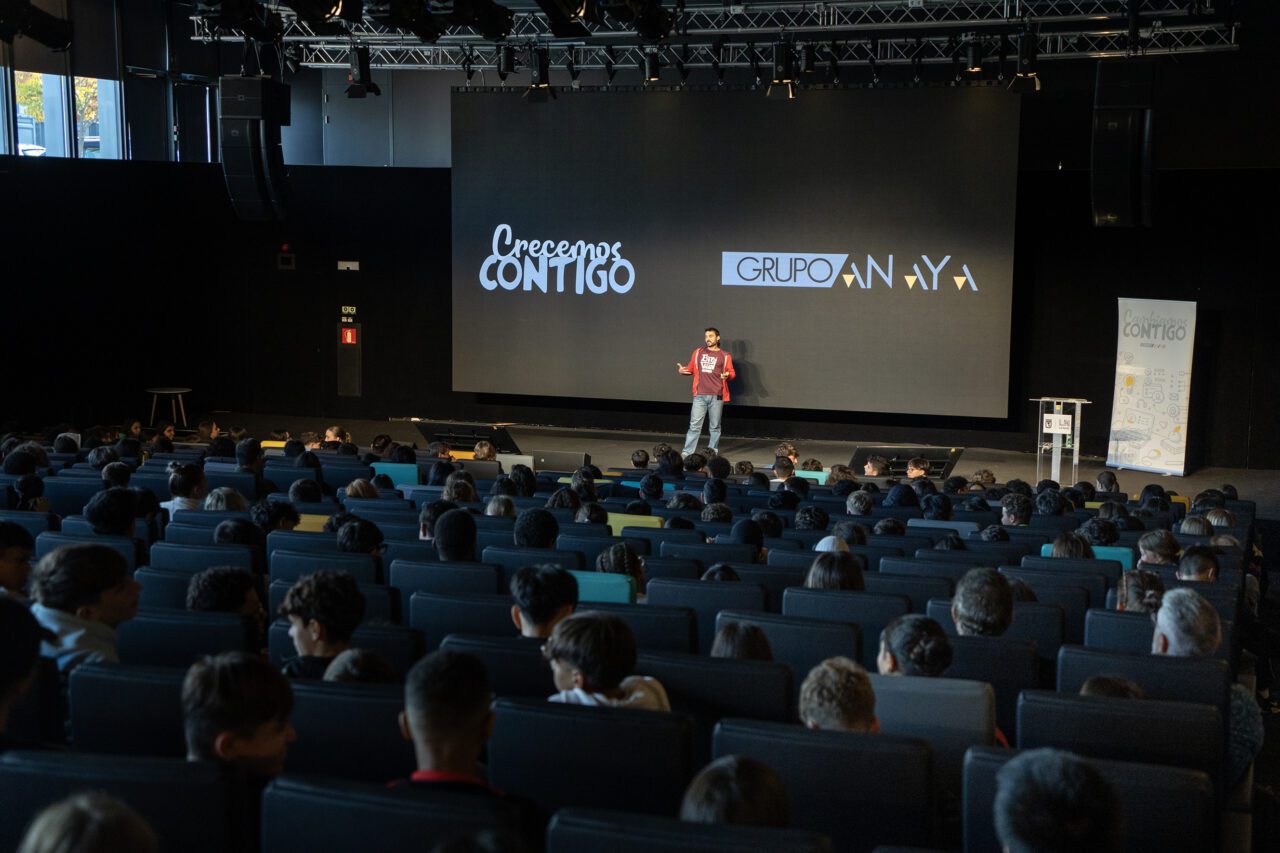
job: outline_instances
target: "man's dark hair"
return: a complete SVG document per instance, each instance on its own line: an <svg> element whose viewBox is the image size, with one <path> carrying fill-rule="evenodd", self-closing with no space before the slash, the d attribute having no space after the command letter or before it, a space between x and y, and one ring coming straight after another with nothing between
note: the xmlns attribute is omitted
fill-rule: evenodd
<svg viewBox="0 0 1280 853"><path fill-rule="evenodd" d="M1061 485L1057 481L1046 478L1037 482L1034 487L1034 493L1037 496L1048 490L1061 491Z"/></svg>
<svg viewBox="0 0 1280 853"><path fill-rule="evenodd" d="M522 511L517 517L513 529L513 542L517 547L554 548L556 539L559 534L559 525L554 515L547 510L534 508Z"/></svg>
<svg viewBox="0 0 1280 853"><path fill-rule="evenodd" d="M703 484L702 497L703 503L707 505L715 503L724 503L727 496L727 487L724 481L716 478L710 478Z"/></svg>
<svg viewBox="0 0 1280 853"><path fill-rule="evenodd" d="M886 650L892 654L901 673L908 676L940 677L952 664L953 650L948 638L939 624L933 619L921 614L906 614L895 619L884 628L879 639Z"/></svg>
<svg viewBox="0 0 1280 853"><path fill-rule="evenodd" d="M636 639L628 623L619 616L595 611L585 611L574 614L558 623L546 644L546 655L549 660L559 660L582 673L586 687L594 692L615 689L635 668L637 653Z"/></svg>
<svg viewBox="0 0 1280 853"><path fill-rule="evenodd" d="M3 469L5 474L20 476L36 473L38 465L35 456L25 450L13 450L4 457Z"/></svg>
<svg viewBox="0 0 1280 853"><path fill-rule="evenodd" d="M1046 851L1088 851L1092 853L1118 853L1122 848L1120 806L1112 790L1097 770L1073 754L1050 747L1025 751L1008 762L997 772L997 787L994 808L997 835L1004 848L1012 853L1042 853Z"/></svg>
<svg viewBox="0 0 1280 853"><path fill-rule="evenodd" d="M191 666L183 682L182 701L188 755L203 760L216 760L215 741L221 732L231 731L242 737L250 738L261 725L274 721L285 721L292 712L294 701L291 686L284 675L257 656L238 652L229 652L203 658Z"/></svg>
<svg viewBox="0 0 1280 853"><path fill-rule="evenodd" d="M836 522L830 528L831 535L844 541L847 545L854 546L866 545L866 537L870 532L865 526L854 520L846 518Z"/></svg>
<svg viewBox="0 0 1280 853"><path fill-rule="evenodd" d="M720 523L731 522L733 518L733 512L730 506L721 502L709 503L704 507L701 516L701 521L711 523Z"/></svg>
<svg viewBox="0 0 1280 853"><path fill-rule="evenodd" d="M365 598L350 573L328 570L323 570L300 578L288 591L278 613L283 617L297 616L304 625L314 619L326 628L329 640L336 642L347 642L365 617Z"/></svg>
<svg viewBox="0 0 1280 853"><path fill-rule="evenodd" d="M100 471L108 465L120 461L119 455L113 448L105 446L99 446L90 451L86 460L92 468Z"/></svg>
<svg viewBox="0 0 1280 853"><path fill-rule="evenodd" d="M190 498L195 490L205 481L205 476L201 466L193 464L183 464L176 461L170 462L167 468L169 475L168 485L171 496Z"/></svg>
<svg viewBox="0 0 1280 853"><path fill-rule="evenodd" d="M1033 497L1034 493L1030 484L1023 480L1015 478L1008 481L1005 486L1010 493L1023 495L1029 498Z"/></svg>
<svg viewBox="0 0 1280 853"><path fill-rule="evenodd" d="M1211 574L1216 577L1220 570L1220 566L1217 554L1212 547L1203 545L1197 545L1186 548L1178 562L1177 577L1181 580L1192 580Z"/></svg>
<svg viewBox="0 0 1280 853"><path fill-rule="evenodd" d="M113 462L102 468L102 477L104 488L127 487L129 483L133 470L126 462Z"/></svg>
<svg viewBox="0 0 1280 853"><path fill-rule="evenodd" d="M708 327L704 330L704 334L709 331L715 333L718 339L721 334L717 328L713 327Z"/></svg>
<svg viewBox="0 0 1280 853"><path fill-rule="evenodd" d="M800 495L794 491L784 490L772 492L768 500L768 508L773 509L790 510L794 510L798 507L801 500Z"/></svg>
<svg viewBox="0 0 1280 853"><path fill-rule="evenodd" d="M919 497L912 487L903 483L898 483L890 488L881 505L885 507L898 507L919 508Z"/></svg>
<svg viewBox="0 0 1280 853"><path fill-rule="evenodd" d="M860 485L857 481L849 479L841 479L832 484L831 493L833 497L846 497L853 492L858 491Z"/></svg>
<svg viewBox="0 0 1280 853"><path fill-rule="evenodd" d="M457 504L449 501L437 500L425 504L419 514L420 525L425 526L427 533L434 537L435 524L445 513L459 508Z"/></svg>
<svg viewBox="0 0 1280 853"><path fill-rule="evenodd" d="M1117 527L1112 521L1095 517L1090 519L1079 528L1079 533L1086 537L1091 545L1100 546L1114 545L1119 539Z"/></svg>
<svg viewBox="0 0 1280 853"><path fill-rule="evenodd" d="M701 512L704 507L703 502L693 495L683 492L675 492L665 506L669 509Z"/></svg>
<svg viewBox="0 0 1280 853"><path fill-rule="evenodd" d="M2 520L0 524L0 550L16 547L34 551L35 545L34 539L29 531L23 526L14 521Z"/></svg>
<svg viewBox="0 0 1280 853"><path fill-rule="evenodd" d="M324 501L323 489L318 482L310 478L300 478L291 483L288 490L289 499L291 503L319 503Z"/></svg>
<svg viewBox="0 0 1280 853"><path fill-rule="evenodd" d="M227 436L221 435L210 441L206 454L206 458L216 458L220 459L236 457L236 443Z"/></svg>
<svg viewBox="0 0 1280 853"><path fill-rule="evenodd" d="M306 451L306 446L300 439L290 439L285 442L283 449L283 454L285 458L294 458Z"/></svg>
<svg viewBox="0 0 1280 853"><path fill-rule="evenodd" d="M186 601L186 609L193 611L236 613L240 611L250 590L257 588L253 573L246 569L237 567L214 567L199 572L192 576L188 586Z"/></svg>
<svg viewBox="0 0 1280 853"><path fill-rule="evenodd" d="M295 525L301 520L298 511L292 504L281 501L262 500L252 505L249 510L251 520L265 533L278 529L282 521L292 521Z"/></svg>
<svg viewBox="0 0 1280 853"><path fill-rule="evenodd" d="M41 559L34 569L31 581L33 596L37 602L47 607L72 613L82 606L96 603L104 592L122 583L128 575L128 565L123 555L108 546L93 544L61 546Z"/></svg>
<svg viewBox="0 0 1280 853"><path fill-rule="evenodd" d="M722 456L717 455L711 458L706 465L707 471L711 477L722 480L730 476L733 470L730 461Z"/></svg>
<svg viewBox="0 0 1280 853"><path fill-rule="evenodd" d="M767 509L757 509L752 512L751 518L760 526L763 536L767 538L778 538L782 536L784 525L781 517Z"/></svg>
<svg viewBox="0 0 1280 853"><path fill-rule="evenodd" d="M890 472L890 466L888 461L885 457L878 455L870 455L864 464L872 466L872 472L871 476L882 477L888 476Z"/></svg>
<svg viewBox="0 0 1280 853"><path fill-rule="evenodd" d="M921 501L921 508L924 519L944 521L952 520L953 514L953 505L951 497L945 494L936 493L924 496Z"/></svg>
<svg viewBox="0 0 1280 853"><path fill-rule="evenodd" d="M631 461L634 468L642 469L647 468L649 460L649 453L641 448L632 453L631 457Z"/></svg>
<svg viewBox="0 0 1280 853"><path fill-rule="evenodd" d="M1003 513L1011 519L1012 524L1017 525L1028 523L1032 512L1032 499L1028 496L1017 492L1013 492L1004 496L1000 502Z"/></svg>
<svg viewBox="0 0 1280 853"><path fill-rule="evenodd" d="M788 457L778 456L771 467L774 479L785 481L794 474L794 465Z"/></svg>
<svg viewBox="0 0 1280 853"><path fill-rule="evenodd" d="M1037 514L1049 516L1062 515L1065 511L1065 503L1061 493L1055 489L1046 489L1037 494L1034 501Z"/></svg>
<svg viewBox="0 0 1280 853"><path fill-rule="evenodd" d="M405 708L412 732L438 743L445 743L457 739L479 740L492 700L492 690L485 666L481 659L471 653L441 648L422 658L410 669L405 682Z"/></svg>
<svg viewBox="0 0 1280 853"><path fill-rule="evenodd" d="M693 823L742 825L787 828L790 823L789 797L785 787L776 773L763 763L743 756L729 755L715 760L696 775L685 792L680 813L680 820Z"/></svg>
<svg viewBox="0 0 1280 853"><path fill-rule="evenodd" d="M384 537L381 531L374 522L359 518L356 518L342 525L337 532L336 539L338 551L342 553L369 554L375 553L384 544Z"/></svg>
<svg viewBox="0 0 1280 853"><path fill-rule="evenodd" d="M235 445L235 455L238 465L243 468L253 467L263 455L263 451L260 440L254 438L243 438Z"/></svg>
<svg viewBox="0 0 1280 853"><path fill-rule="evenodd" d="M351 521L357 520L358 516L343 509L341 509L327 518L322 527L322 532L336 535L339 530L346 524Z"/></svg>
<svg viewBox="0 0 1280 853"><path fill-rule="evenodd" d="M873 527L873 533L878 536L889 535L906 535L906 525L899 519L892 517L887 517L877 520Z"/></svg>
<svg viewBox="0 0 1280 853"><path fill-rule="evenodd" d="M646 475L640 480L639 493L642 498L657 500L663 498L664 484L660 476L651 473Z"/></svg>
<svg viewBox="0 0 1280 853"><path fill-rule="evenodd" d="M630 514L647 516L652 514L652 508L647 501L638 499L628 502L625 508L625 513Z"/></svg>
<svg viewBox="0 0 1280 853"><path fill-rule="evenodd" d="M519 486L511 479L505 475L500 475L494 481L488 492L488 497L502 496L511 497L518 497L520 492Z"/></svg>
<svg viewBox="0 0 1280 853"><path fill-rule="evenodd" d="M974 568L966 573L957 584L953 605L957 629L966 634L982 636L999 636L1005 633L1013 619L1013 594L1008 580L996 570L991 568Z"/></svg>
<svg viewBox="0 0 1280 853"><path fill-rule="evenodd" d="M1009 534L1000 524L991 524L981 530L979 535L982 541L987 542L1006 542L1011 540Z"/></svg>
<svg viewBox="0 0 1280 853"><path fill-rule="evenodd" d="M132 537L135 531L136 507L136 497L128 488L117 487L100 491L90 499L84 510L84 516L96 534L117 536Z"/></svg>
<svg viewBox="0 0 1280 853"><path fill-rule="evenodd" d="M75 439L72 435L62 434L56 436L53 442L54 453L77 453L79 450L79 446Z"/></svg>
<svg viewBox="0 0 1280 853"><path fill-rule="evenodd" d="M239 518L221 520L214 530L214 544L226 544L243 545L258 548L265 548L265 536L262 530L249 519Z"/></svg>
<svg viewBox="0 0 1280 853"><path fill-rule="evenodd" d="M435 523L433 533L433 543L440 561L474 561L476 556L476 524L470 513L462 509L453 509L443 514Z"/></svg>
<svg viewBox="0 0 1280 853"><path fill-rule="evenodd" d="M808 505L799 508L796 512L793 523L796 530L818 531L827 529L830 518L826 510L820 507L812 505Z"/></svg>
<svg viewBox="0 0 1280 853"><path fill-rule="evenodd" d="M784 480L782 487L783 489L797 493L802 500L808 499L810 490L810 484L808 480L802 477L796 476L790 476Z"/></svg>
<svg viewBox="0 0 1280 853"><path fill-rule="evenodd" d="M706 457L700 453L694 452L684 458L684 466L686 471L695 472L701 471L707 465Z"/></svg>
<svg viewBox="0 0 1280 853"><path fill-rule="evenodd" d="M684 464L683 459L678 451L673 450L669 450L658 459L658 472L660 475L673 476L678 476L683 474L684 470Z"/></svg>
<svg viewBox="0 0 1280 853"><path fill-rule="evenodd" d="M551 494L546 501L545 508L550 509L567 509L576 510L581 506L582 500L578 493L567 487L561 487Z"/></svg>
<svg viewBox="0 0 1280 853"><path fill-rule="evenodd" d="M954 475L943 481L942 494L955 495L967 491L968 487L968 481L964 476Z"/></svg>
<svg viewBox="0 0 1280 853"><path fill-rule="evenodd" d="M443 458L448 456L450 452L449 446L444 441L433 441L428 443L425 449L428 458Z"/></svg>
<svg viewBox="0 0 1280 853"><path fill-rule="evenodd" d="M535 624L545 625L566 605L576 608L578 601L578 585L575 577L568 571L559 566L546 564L527 566L518 570L512 578L509 588L516 605L525 616Z"/></svg>

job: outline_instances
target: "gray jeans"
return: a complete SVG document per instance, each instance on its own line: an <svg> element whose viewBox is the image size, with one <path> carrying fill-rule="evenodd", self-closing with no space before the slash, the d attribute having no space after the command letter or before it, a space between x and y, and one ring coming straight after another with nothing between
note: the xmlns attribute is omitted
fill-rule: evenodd
<svg viewBox="0 0 1280 853"><path fill-rule="evenodd" d="M703 424L709 413L709 446L713 449L718 450L721 434L721 423L724 401L718 395L697 395L693 396L690 424L682 454L687 456L696 450Z"/></svg>

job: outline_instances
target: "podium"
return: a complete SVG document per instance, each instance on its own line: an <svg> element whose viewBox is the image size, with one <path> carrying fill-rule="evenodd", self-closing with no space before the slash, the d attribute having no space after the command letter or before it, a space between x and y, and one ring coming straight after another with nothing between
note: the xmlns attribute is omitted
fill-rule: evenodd
<svg viewBox="0 0 1280 853"><path fill-rule="evenodd" d="M1078 468L1080 452L1080 431L1084 405L1091 404L1089 400L1074 398L1041 397L1030 400L1039 404L1038 421L1038 435L1036 445L1036 481L1046 478L1046 464L1049 478L1065 486L1073 485L1078 479ZM1070 479L1064 482L1061 474L1063 450L1071 451Z"/></svg>

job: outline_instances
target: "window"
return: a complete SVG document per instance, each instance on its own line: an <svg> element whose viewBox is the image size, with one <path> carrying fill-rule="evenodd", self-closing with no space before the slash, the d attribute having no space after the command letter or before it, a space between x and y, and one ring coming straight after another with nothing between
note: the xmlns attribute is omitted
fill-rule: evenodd
<svg viewBox="0 0 1280 853"><path fill-rule="evenodd" d="M60 75L15 71L14 78L18 155L23 156L69 156L70 135L68 129L65 89L66 78Z"/></svg>
<svg viewBox="0 0 1280 853"><path fill-rule="evenodd" d="M4 47L0 45L0 155L6 155L12 153L10 149L10 134L8 116L12 114L10 107L8 106L9 70L3 63L4 55Z"/></svg>
<svg viewBox="0 0 1280 853"><path fill-rule="evenodd" d="M76 156L93 159L123 159L123 147L121 143L121 87L119 81L82 77L75 77L74 83Z"/></svg>

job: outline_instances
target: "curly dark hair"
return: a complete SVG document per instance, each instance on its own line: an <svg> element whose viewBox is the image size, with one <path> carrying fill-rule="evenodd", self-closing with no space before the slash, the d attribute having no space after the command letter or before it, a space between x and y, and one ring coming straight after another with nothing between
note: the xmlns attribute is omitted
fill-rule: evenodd
<svg viewBox="0 0 1280 853"><path fill-rule="evenodd" d="M326 628L330 639L336 642L347 642L363 620L365 612L365 599L353 577L347 572L323 570L301 578L291 587L278 611L283 617L297 616L304 624L314 619Z"/></svg>

